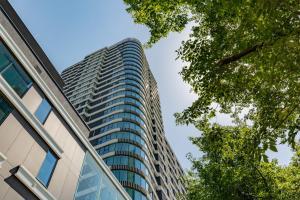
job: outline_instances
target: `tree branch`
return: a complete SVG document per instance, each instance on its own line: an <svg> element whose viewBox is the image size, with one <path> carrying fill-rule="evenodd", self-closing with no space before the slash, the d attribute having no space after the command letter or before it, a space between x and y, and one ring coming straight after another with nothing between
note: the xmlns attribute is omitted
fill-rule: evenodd
<svg viewBox="0 0 300 200"><path fill-rule="evenodd" d="M264 43L259 43L252 47L250 47L238 53L224 58L218 61L217 64L221 66L228 64L230 64L232 62L236 61L249 54L258 50L259 49L261 49L263 47Z"/></svg>
<svg viewBox="0 0 300 200"><path fill-rule="evenodd" d="M295 110L298 106L298 104L295 104L294 106L287 114L282 120L274 129L275 130L281 126L288 118L288 117L292 115Z"/></svg>
<svg viewBox="0 0 300 200"><path fill-rule="evenodd" d="M273 195L272 195L271 191L272 192L269 185L267 180L260 171L254 164L253 166L254 168L259 174L263 180L264 183L269 193L268 194L270 200L271 200Z"/></svg>

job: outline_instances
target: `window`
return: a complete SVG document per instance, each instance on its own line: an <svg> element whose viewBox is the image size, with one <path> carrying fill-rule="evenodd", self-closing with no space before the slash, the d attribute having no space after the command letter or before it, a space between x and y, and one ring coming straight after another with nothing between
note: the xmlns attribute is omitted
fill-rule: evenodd
<svg viewBox="0 0 300 200"><path fill-rule="evenodd" d="M0 93L0 125L1 125L10 113L12 111L12 107L7 103L1 95Z"/></svg>
<svg viewBox="0 0 300 200"><path fill-rule="evenodd" d="M74 200L90 200L101 199L108 200L106 199L121 200L125 200L121 195L120 191L113 185L110 179L107 175L94 159L88 152L85 157L82 169L78 180L76 192L74 198ZM89 180L91 181L86 181Z"/></svg>
<svg viewBox="0 0 300 200"><path fill-rule="evenodd" d="M3 77L7 82L20 97L22 97L32 85L32 81L26 73L16 61L4 45L3 43L0 43L0 72Z"/></svg>
<svg viewBox="0 0 300 200"><path fill-rule="evenodd" d="M146 190L148 190L149 186L145 179L138 174L130 171L124 170L112 170L113 173L119 181L127 181L138 185L142 187Z"/></svg>
<svg viewBox="0 0 300 200"><path fill-rule="evenodd" d="M41 103L35 113L35 115L39 121L43 124L44 124L51 110L51 106L46 99L43 99Z"/></svg>
<svg viewBox="0 0 300 200"><path fill-rule="evenodd" d="M37 178L45 187L47 187L51 178L52 175L57 162L57 157L49 150L46 155L46 157L39 171Z"/></svg>
<svg viewBox="0 0 300 200"><path fill-rule="evenodd" d="M146 196L138 191L134 190L135 189L125 187L125 188L127 192L131 197L133 200L147 200Z"/></svg>
<svg viewBox="0 0 300 200"><path fill-rule="evenodd" d="M125 173L123 172L128 173L128 175L127 179L129 182L133 182L134 184L134 178L135 174L131 172L122 171L123 173Z"/></svg>

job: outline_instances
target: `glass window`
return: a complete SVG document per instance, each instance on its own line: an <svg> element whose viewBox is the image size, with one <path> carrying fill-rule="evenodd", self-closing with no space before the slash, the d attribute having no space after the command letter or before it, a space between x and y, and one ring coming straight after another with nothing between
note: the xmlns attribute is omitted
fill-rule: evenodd
<svg viewBox="0 0 300 200"><path fill-rule="evenodd" d="M122 165L126 165L128 162L128 157L120 157L121 161L120 164Z"/></svg>
<svg viewBox="0 0 300 200"><path fill-rule="evenodd" d="M90 177L85 178L87 179L82 180L78 186L78 187L77 191L79 192L85 190L86 190L93 187L93 186L98 185L100 180L98 176L92 176Z"/></svg>
<svg viewBox="0 0 300 200"><path fill-rule="evenodd" d="M122 181L127 181L127 171L119 171L120 175L119 180Z"/></svg>
<svg viewBox="0 0 300 200"><path fill-rule="evenodd" d="M97 191L93 192L93 191L83 196L81 196L75 199L78 200L93 200L97 199L98 192Z"/></svg>
<svg viewBox="0 0 300 200"><path fill-rule="evenodd" d="M144 151L139 147L132 144L126 143L116 143L112 144L102 147L101 148L97 150L98 154L102 155L108 153L108 152L117 151L128 151L136 154L142 157L143 158L148 160L148 159Z"/></svg>
<svg viewBox="0 0 300 200"><path fill-rule="evenodd" d="M88 152L85 157L82 169L79 178L77 185L77 188L75 193L74 200L90 200L103 199L124 200L124 199L121 195L120 191L113 185L111 181L106 174L94 159ZM119 176L119 173L113 172L116 176ZM85 170L88 169L90 170Z"/></svg>
<svg viewBox="0 0 300 200"><path fill-rule="evenodd" d="M128 178L127 180L130 182L133 182L134 184L134 173L130 173L129 171L127 179Z"/></svg>
<svg viewBox="0 0 300 200"><path fill-rule="evenodd" d="M135 189L125 187L125 188L127 192L131 197L133 200L147 200L146 196L138 191L134 190Z"/></svg>
<svg viewBox="0 0 300 200"><path fill-rule="evenodd" d="M10 113L12 111L12 107L7 103L1 95L0 93L0 125L1 125Z"/></svg>
<svg viewBox="0 0 300 200"><path fill-rule="evenodd" d="M112 165L113 163L113 159L108 159L107 165Z"/></svg>
<svg viewBox="0 0 300 200"><path fill-rule="evenodd" d="M52 175L57 162L57 157L50 151L48 151L46 155L46 157L39 171L37 178L43 185L47 187L51 178Z"/></svg>
<svg viewBox="0 0 300 200"><path fill-rule="evenodd" d="M5 53L1 53L0 56L0 71L1 71L6 68L10 63L11 65L11 61L10 60Z"/></svg>
<svg viewBox="0 0 300 200"><path fill-rule="evenodd" d="M141 195L141 193L137 192L135 192L134 199L138 199L138 200L142 198Z"/></svg>
<svg viewBox="0 0 300 200"><path fill-rule="evenodd" d="M132 197L134 196L134 192L133 189L129 188L125 188L128 194Z"/></svg>
<svg viewBox="0 0 300 200"><path fill-rule="evenodd" d="M35 115L39 121L43 124L44 124L51 110L51 106L46 99L43 99L41 103L35 113Z"/></svg>
<svg viewBox="0 0 300 200"><path fill-rule="evenodd" d="M21 97L25 94L30 87L31 87L32 83L31 79L29 77L19 64L16 61L4 45L3 43L0 43L0 72L9 85L13 88L16 93Z"/></svg>
<svg viewBox="0 0 300 200"><path fill-rule="evenodd" d="M135 175L134 178L134 182L139 185L141 185L141 177L137 175Z"/></svg>

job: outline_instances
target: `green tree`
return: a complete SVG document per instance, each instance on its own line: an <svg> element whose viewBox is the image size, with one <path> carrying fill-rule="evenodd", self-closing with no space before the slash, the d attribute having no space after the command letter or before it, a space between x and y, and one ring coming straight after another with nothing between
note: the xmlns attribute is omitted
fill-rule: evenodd
<svg viewBox="0 0 300 200"><path fill-rule="evenodd" d="M194 92L198 95L198 99L189 107L182 112L176 114L177 124L193 124L203 133L197 138L192 138L193 143L197 145L205 155L199 159L192 159L194 170L190 175L188 183L189 199L299 199L299 177L295 182L293 174L299 173L299 154L297 165L294 160L287 168L279 167L276 162L269 162L265 153L267 149L277 152L276 143L286 143L296 150L295 138L300 128L300 19L300 0L236 0L232 1L220 0L124 0L136 23L144 24L150 28L151 36L147 45L151 46L161 38L167 36L169 32L178 32L184 29L188 23L192 24L190 37L184 42L178 51L178 58L188 63L181 72L184 81L190 84ZM218 112L230 115L235 125L226 127L210 123ZM298 189L292 190L289 187Z"/></svg>
<svg viewBox="0 0 300 200"><path fill-rule="evenodd" d="M192 139L193 144L197 145L204 154L200 159L189 158L193 163L193 170L189 172L186 181L188 194L187 195L189 200L236 200L241 199L245 200L260 199L272 199L293 200L300 199L300 150L299 145L295 147L295 154L291 162L288 166L284 167L278 165L276 160L269 162L263 162L255 158L260 154L258 148L255 148L251 142L254 135L252 129L245 125L226 127L215 124L211 125L207 124L200 127L203 133L201 137Z"/></svg>

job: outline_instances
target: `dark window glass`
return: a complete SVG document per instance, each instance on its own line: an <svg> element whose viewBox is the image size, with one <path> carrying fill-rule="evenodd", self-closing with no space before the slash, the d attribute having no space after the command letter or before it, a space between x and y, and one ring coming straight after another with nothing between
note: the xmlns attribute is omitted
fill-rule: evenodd
<svg viewBox="0 0 300 200"><path fill-rule="evenodd" d="M43 99L41 103L35 113L35 115L39 121L43 124L44 124L51 110L51 106L46 99Z"/></svg>
<svg viewBox="0 0 300 200"><path fill-rule="evenodd" d="M50 151L48 151L46 155L46 157L39 171L37 178L45 187L47 187L51 178L52 175L57 162L57 157Z"/></svg>
<svg viewBox="0 0 300 200"><path fill-rule="evenodd" d="M16 61L4 45L3 43L0 43L0 72L9 85L10 85L19 96L22 97L32 85L32 81L26 73Z"/></svg>
<svg viewBox="0 0 300 200"><path fill-rule="evenodd" d="M12 108L4 99L1 95L0 93L0 125L2 124L4 120L5 120L12 110Z"/></svg>
<svg viewBox="0 0 300 200"><path fill-rule="evenodd" d="M134 192L133 189L129 188L125 188L128 194L132 197L134 196Z"/></svg>

